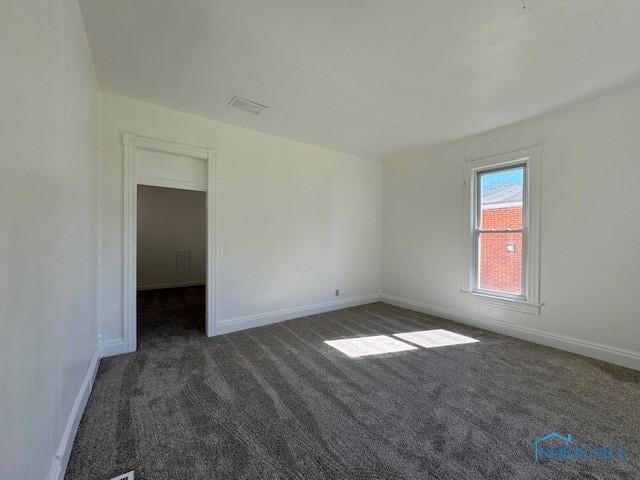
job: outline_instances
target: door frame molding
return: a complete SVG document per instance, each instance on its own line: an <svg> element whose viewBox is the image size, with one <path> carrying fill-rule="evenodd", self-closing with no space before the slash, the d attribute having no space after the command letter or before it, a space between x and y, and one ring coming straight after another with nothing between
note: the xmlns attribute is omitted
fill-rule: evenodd
<svg viewBox="0 0 640 480"><path fill-rule="evenodd" d="M136 278L137 272L137 184L153 185L153 179L144 177L138 178L136 174L136 152L141 149L183 157L207 161L207 185L185 183L184 181L166 179L156 182L156 186L201 191L206 191L207 231L206 315L206 335L210 337L216 334L215 315L215 187L214 176L216 152L214 148L193 146L141 136L128 132L123 132L122 139L124 152L123 225L123 287L122 291L123 309L123 341L126 352L134 352L137 348Z"/></svg>

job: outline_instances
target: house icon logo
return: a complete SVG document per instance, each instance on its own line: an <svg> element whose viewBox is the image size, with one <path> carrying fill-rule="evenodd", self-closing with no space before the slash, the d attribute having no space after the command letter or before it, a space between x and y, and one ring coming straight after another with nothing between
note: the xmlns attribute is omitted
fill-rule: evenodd
<svg viewBox="0 0 640 480"><path fill-rule="evenodd" d="M555 432L552 432L544 436L535 440L532 444L534 451L534 462L540 462L546 459L554 461L625 461L629 459L629 453L623 443L617 444L610 443L597 445L593 444L583 444L575 441L571 433L564 436Z"/></svg>
<svg viewBox="0 0 640 480"><path fill-rule="evenodd" d="M537 462L542 458L546 457L545 443L553 439L557 439L566 446L573 443L572 434L568 433L565 437L559 434L554 432L552 432L542 437L537 439L533 442L534 454L534 460Z"/></svg>

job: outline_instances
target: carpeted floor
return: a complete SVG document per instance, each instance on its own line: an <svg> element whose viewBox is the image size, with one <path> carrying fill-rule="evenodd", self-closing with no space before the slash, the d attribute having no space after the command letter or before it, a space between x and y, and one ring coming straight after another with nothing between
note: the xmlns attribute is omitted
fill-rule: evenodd
<svg viewBox="0 0 640 480"><path fill-rule="evenodd" d="M137 292L137 324L138 348L149 347L176 337L205 337L206 291L205 286L188 287L141 291Z"/></svg>
<svg viewBox="0 0 640 480"><path fill-rule="evenodd" d="M197 329L165 324L146 330L137 353L104 359L77 435L66 476L67 480L102 480L135 469L136 479L157 480L246 479L476 479L640 479L640 373L380 303L310 317L208 339ZM351 358L324 342L330 340L444 328L475 339L479 342ZM626 446L628 460L534 461L532 441L549 433L571 434L575 444ZM183 325L193 326L193 321L182 318Z"/></svg>

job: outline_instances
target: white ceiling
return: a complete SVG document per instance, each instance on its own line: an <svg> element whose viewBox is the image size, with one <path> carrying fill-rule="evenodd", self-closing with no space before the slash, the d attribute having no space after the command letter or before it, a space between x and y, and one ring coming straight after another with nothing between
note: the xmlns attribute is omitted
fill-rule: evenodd
<svg viewBox="0 0 640 480"><path fill-rule="evenodd" d="M341 151L376 158L480 132L517 121L640 78L640 0L526 0L527 8L518 0L80 0L100 84L104 90L224 122ZM258 116L227 106L235 94L271 107Z"/></svg>

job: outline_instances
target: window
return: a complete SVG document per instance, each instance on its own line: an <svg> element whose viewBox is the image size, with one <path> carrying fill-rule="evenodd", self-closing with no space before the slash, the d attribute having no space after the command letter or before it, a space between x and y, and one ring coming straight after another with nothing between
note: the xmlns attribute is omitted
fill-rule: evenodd
<svg viewBox="0 0 640 480"><path fill-rule="evenodd" d="M474 210L475 216L474 249L476 253L475 266L475 291L522 298L523 274L523 219L526 213L526 205L524 201L524 184L526 172L526 165L519 165L493 170L476 172L476 190L478 208Z"/></svg>
<svg viewBox="0 0 640 480"><path fill-rule="evenodd" d="M487 303L492 306L512 309L528 313L539 313L539 167L540 147L534 147L526 150L465 162L465 190L466 194L465 211L465 266L463 292L470 295L474 301Z"/></svg>

